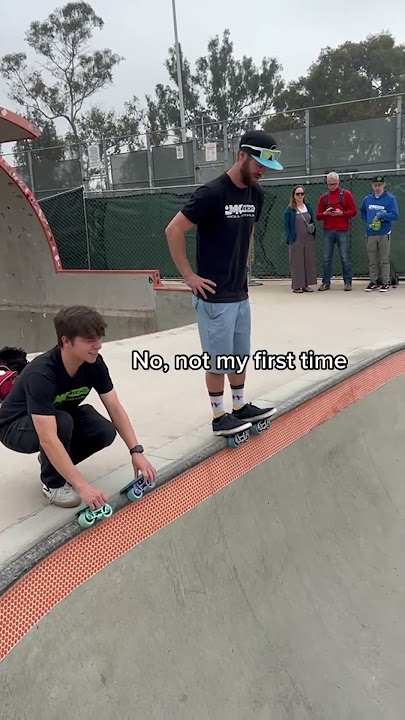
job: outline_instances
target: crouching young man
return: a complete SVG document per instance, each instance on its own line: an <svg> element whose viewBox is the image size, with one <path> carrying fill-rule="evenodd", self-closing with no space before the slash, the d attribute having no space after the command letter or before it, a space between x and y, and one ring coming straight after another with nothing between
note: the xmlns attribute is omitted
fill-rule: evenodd
<svg viewBox="0 0 405 720"><path fill-rule="evenodd" d="M118 432L128 448L135 474L141 473L153 481L156 476L155 470L145 457L125 410L119 400L105 362L100 354L101 338L105 336L106 323L98 312L85 306L74 306L60 311L54 319L57 338L57 345L32 360L22 371L0 409L0 440L6 448L22 453L40 453L42 492L50 503L60 507L76 507L83 501L92 509L100 508L108 501L105 493L88 482L76 467L80 462L112 444ZM89 404L81 404L93 388L98 394L111 420L104 417Z"/></svg>

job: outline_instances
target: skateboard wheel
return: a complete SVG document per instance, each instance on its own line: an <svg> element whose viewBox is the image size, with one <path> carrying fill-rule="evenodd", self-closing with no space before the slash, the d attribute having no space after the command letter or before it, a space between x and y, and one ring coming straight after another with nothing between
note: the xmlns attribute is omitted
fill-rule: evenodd
<svg viewBox="0 0 405 720"><path fill-rule="evenodd" d="M104 517L109 517L113 514L113 510L111 506L108 504L106 504L103 509L103 513Z"/></svg>
<svg viewBox="0 0 405 720"><path fill-rule="evenodd" d="M254 435L259 435L262 431L262 429L257 426L259 425L253 425L251 429L251 434Z"/></svg>
<svg viewBox="0 0 405 720"><path fill-rule="evenodd" d="M231 437L227 439L227 443L229 447L233 447L234 448L238 446L239 444L236 438L237 437Z"/></svg>
<svg viewBox="0 0 405 720"><path fill-rule="evenodd" d="M95 518L92 512L88 509L87 509L79 515L78 520L78 524L83 528L87 528L91 527L94 523L95 522Z"/></svg>
<svg viewBox="0 0 405 720"><path fill-rule="evenodd" d="M138 488L135 487L131 487L127 493L127 495L128 499L132 502L138 499L141 499L143 495L143 491Z"/></svg>

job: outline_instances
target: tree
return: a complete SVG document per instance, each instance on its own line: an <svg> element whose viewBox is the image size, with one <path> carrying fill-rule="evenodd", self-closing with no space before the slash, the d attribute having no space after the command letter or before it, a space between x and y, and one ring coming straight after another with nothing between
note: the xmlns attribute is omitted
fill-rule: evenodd
<svg viewBox="0 0 405 720"><path fill-rule="evenodd" d="M124 112L117 116L114 110L104 110L100 106L94 105L78 119L77 124L78 137L83 145L100 142L100 153L104 140L107 148L114 147L114 152L120 152L121 146L126 146L131 150L145 146L142 140L142 124L144 116L144 110L140 109L138 99L135 95L131 100L124 102ZM75 139L68 133L65 138L71 142Z"/></svg>
<svg viewBox="0 0 405 720"><path fill-rule="evenodd" d="M46 120L51 122L59 118L66 119L76 143L79 141L78 120L86 100L111 83L113 69L124 59L107 49L87 53L87 44L94 30L103 28L104 23L87 2L68 2L64 7L57 9L43 22L33 21L26 35L27 43L41 59L41 63L45 74L27 66L27 55L23 52L5 55L0 64L0 72L10 86L10 97L21 106L37 112Z"/></svg>
<svg viewBox="0 0 405 720"><path fill-rule="evenodd" d="M274 102L275 108L281 113L265 120L263 127L271 132L304 127L304 113L300 108L312 107L309 115L310 119L313 169L327 168L354 170L363 165L392 162L392 135L395 131L396 93L405 92L405 45L395 45L395 39L388 32L367 37L360 43L347 42L334 49L329 47L322 50L317 60L311 65L307 74L290 83ZM365 102L352 103L346 101L361 100L365 98L369 99ZM313 107L328 105L330 107Z"/></svg>
<svg viewBox="0 0 405 720"><path fill-rule="evenodd" d="M245 56L240 60L235 58L229 30L225 29L221 42L218 35L209 41L206 55L197 59L194 74L187 60L180 53L186 122L188 126L194 125L197 137L214 138L221 138L223 134L223 126L226 119L231 121L228 129L230 133L238 133L242 127L246 128L250 116L260 116L273 107L274 98L285 87L280 73L282 69L275 58L264 58L259 68L255 66L252 59ZM155 89L155 100L147 96L149 128L155 132L163 134L171 127L179 127L180 123L176 57L174 48L170 48L169 57L165 63L172 85L158 84Z"/></svg>
<svg viewBox="0 0 405 720"><path fill-rule="evenodd" d="M168 139L168 131L172 129L176 138L181 139L180 120L180 112L178 91L177 64L175 48L171 47L169 51L169 56L164 63L168 72L170 80L175 87L158 83L155 88L155 100L150 95L146 95L148 129L151 133L151 143L156 146ZM182 83L186 125L190 126L194 122L197 115L205 111L201 108L199 93L188 60L184 57L180 45L180 63L182 71Z"/></svg>

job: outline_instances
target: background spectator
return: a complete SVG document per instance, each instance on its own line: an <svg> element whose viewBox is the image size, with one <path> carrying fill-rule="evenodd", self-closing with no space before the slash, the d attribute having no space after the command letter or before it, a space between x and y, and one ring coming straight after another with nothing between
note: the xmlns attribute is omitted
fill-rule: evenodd
<svg viewBox="0 0 405 720"><path fill-rule="evenodd" d="M314 292L309 286L317 284L317 276L315 246L315 234L314 213L312 207L306 200L305 189L301 186L296 186L292 191L289 204L285 212L284 220L286 235L286 241L289 246L289 259L292 284L292 288L295 293Z"/></svg>
<svg viewBox="0 0 405 720"><path fill-rule="evenodd" d="M340 179L338 173L332 172L327 175L328 191L320 196L317 209L317 219L323 221L324 233L324 253L322 285L317 289L321 291L330 290L334 245L337 244L342 265L342 271L345 291L350 291L352 287L352 273L349 230L351 218L357 215L357 208L352 193L339 187Z"/></svg>
<svg viewBox="0 0 405 720"><path fill-rule="evenodd" d="M364 198L361 206L360 213L366 227L367 247L369 266L370 284L364 289L368 291L379 290L384 293L390 289L390 254L392 222L399 219L399 212L396 197L386 190L385 177L378 175L372 179L373 191ZM382 283L380 288L378 284L379 268L381 272Z"/></svg>

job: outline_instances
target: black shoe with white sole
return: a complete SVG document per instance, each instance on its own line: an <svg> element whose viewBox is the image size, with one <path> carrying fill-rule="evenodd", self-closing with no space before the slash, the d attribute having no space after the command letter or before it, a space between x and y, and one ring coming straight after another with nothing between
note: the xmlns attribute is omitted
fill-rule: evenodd
<svg viewBox="0 0 405 720"><path fill-rule="evenodd" d="M236 417L232 414L225 413L222 415L212 420L212 427L214 435L226 436L235 434L251 428L252 424L244 418L240 418Z"/></svg>
<svg viewBox="0 0 405 720"><path fill-rule="evenodd" d="M256 406L251 403L248 403L238 410L234 410L232 414L239 420L244 420L252 422L256 422L263 419L267 419L273 416L277 412L277 408L273 407L259 408L261 407Z"/></svg>

